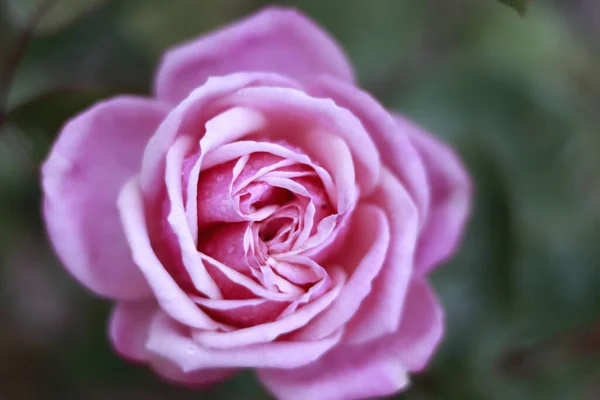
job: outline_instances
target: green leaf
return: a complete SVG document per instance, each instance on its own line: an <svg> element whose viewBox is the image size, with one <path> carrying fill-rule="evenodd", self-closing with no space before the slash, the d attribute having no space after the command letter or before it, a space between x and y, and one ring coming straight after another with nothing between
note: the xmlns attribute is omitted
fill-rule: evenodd
<svg viewBox="0 0 600 400"><path fill-rule="evenodd" d="M152 63L136 43L118 24L114 16L120 12L120 2L109 2L108 4L72 24L67 28L46 35L34 37L28 44L27 48L12 79L6 107L9 112L30 101L46 94L58 91L70 91L109 90L124 93L147 93L153 67Z"/></svg>
<svg viewBox="0 0 600 400"><path fill-rule="evenodd" d="M500 2L505 4L514 9L522 15L526 13L531 0L499 0Z"/></svg>
<svg viewBox="0 0 600 400"><path fill-rule="evenodd" d="M34 23L32 27L34 34L43 35L53 33L69 26L78 20L88 15L102 5L107 0L7 0L6 5L8 13L11 17L12 23L18 28L31 29L27 26Z"/></svg>

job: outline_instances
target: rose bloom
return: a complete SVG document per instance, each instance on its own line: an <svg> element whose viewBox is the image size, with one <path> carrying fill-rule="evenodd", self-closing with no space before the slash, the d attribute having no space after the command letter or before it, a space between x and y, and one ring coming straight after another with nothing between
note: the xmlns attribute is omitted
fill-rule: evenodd
<svg viewBox="0 0 600 400"><path fill-rule="evenodd" d="M71 119L64 127L42 168L45 219L52 244L68 271L92 292L116 301L107 330L115 350L129 360L145 364L167 380L197 388L226 378L243 369L253 368L266 388L279 399L350 399L389 395L408 387L410 373L424 369L443 335L443 311L427 280L427 274L455 250L469 212L470 180L454 152L411 122L389 111L356 86L352 69L336 41L304 15L290 9L271 8L166 52L157 71L153 98L122 96L100 102Z"/></svg>

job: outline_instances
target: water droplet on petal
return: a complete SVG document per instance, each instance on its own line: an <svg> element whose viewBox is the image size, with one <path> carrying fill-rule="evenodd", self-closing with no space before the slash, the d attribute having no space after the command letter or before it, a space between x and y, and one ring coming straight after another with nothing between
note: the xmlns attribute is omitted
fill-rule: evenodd
<svg viewBox="0 0 600 400"><path fill-rule="evenodd" d="M189 357L190 356L194 355L195 351L195 348L192 346L188 346L187 350L186 348L186 353Z"/></svg>

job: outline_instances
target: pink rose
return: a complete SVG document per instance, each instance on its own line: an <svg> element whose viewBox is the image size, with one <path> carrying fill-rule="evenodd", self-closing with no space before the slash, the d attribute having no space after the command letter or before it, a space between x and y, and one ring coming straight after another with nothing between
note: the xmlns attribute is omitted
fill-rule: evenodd
<svg viewBox="0 0 600 400"><path fill-rule="evenodd" d="M280 399L355 399L392 394L408 386L409 373L423 369L443 335L443 312L427 280L427 273L454 252L469 212L470 181L455 152L412 123L385 110L378 102L355 86L352 69L336 42L305 16L293 10L270 8L218 31L170 50L164 57L156 75L154 98L116 97L97 104L67 122L42 169L45 217L51 241L67 269L89 290L116 301L108 332L115 349L127 359L146 364L168 380L195 386L213 383L245 368L256 368L260 381Z"/></svg>

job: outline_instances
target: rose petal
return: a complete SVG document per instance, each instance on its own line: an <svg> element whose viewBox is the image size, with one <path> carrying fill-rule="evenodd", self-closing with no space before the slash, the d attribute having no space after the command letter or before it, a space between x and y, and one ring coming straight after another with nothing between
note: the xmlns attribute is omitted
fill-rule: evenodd
<svg viewBox="0 0 600 400"><path fill-rule="evenodd" d="M203 309L213 317L227 324L242 328L268 323L276 319L279 314L288 306L289 302L283 302L264 299L228 300L217 300L202 298L197 298L193 300L204 308Z"/></svg>
<svg viewBox="0 0 600 400"><path fill-rule="evenodd" d="M376 145L381 157L382 162L399 178L413 198L418 208L422 225L424 223L429 207L429 188L423 164L417 152L409 140L407 134L395 122L391 114L372 97L367 93L356 87L331 77L319 77L312 82L309 90L310 94L330 99L340 106L350 110L354 116L358 117L373 141Z"/></svg>
<svg viewBox="0 0 600 400"><path fill-rule="evenodd" d="M193 334L194 340L199 344L207 347L220 349L235 348L243 348L243 347L272 341L283 334L291 332L302 327L331 304L336 299L345 280L345 275L341 268L331 268L332 278L334 285L329 291L317 299L305 305L286 317L270 323L264 324L229 332L221 332L196 330Z"/></svg>
<svg viewBox="0 0 600 400"><path fill-rule="evenodd" d="M201 178L200 172L204 158L206 154L226 143L237 140L244 136L257 131L265 126L266 122L264 118L261 114L249 109L241 108L232 108L218 115L205 123L206 132L199 142L199 155L198 159L187 178L187 191L186 210L188 223L193 238L197 239L198 220L202 215L198 216L198 208L202 203L197 193ZM225 177L217 176L217 185L212 185L213 194L222 194L224 190L231 187L232 181L227 182ZM225 199L219 196L219 200L221 200L221 206L227 207L232 205L225 202ZM218 181L222 178L222 182Z"/></svg>
<svg viewBox="0 0 600 400"><path fill-rule="evenodd" d="M200 389L230 377L236 372L235 370L227 369L203 370L184 373L177 365L163 359L153 360L153 361L151 366L155 373L170 382L186 386L193 389Z"/></svg>
<svg viewBox="0 0 600 400"><path fill-rule="evenodd" d="M167 219L170 229L176 236L176 244L180 251L184 268L189 275L194 285L195 289L209 297L218 299L223 297L218 287L206 270L196 246L197 238L192 237L187 221L183 201L182 181L181 183L183 160L185 155L193 143L191 138L187 136L180 136L167 154L165 179L169 201L170 209Z"/></svg>
<svg viewBox="0 0 600 400"><path fill-rule="evenodd" d="M349 232L351 216L357 204L358 199L354 199L346 213L336 217L335 226L327 238L319 244L312 248L308 249L304 252L302 254L313 259L318 262L327 265L330 259L334 260L339 252L344 251L345 246L345 242ZM358 189L356 193L358 196Z"/></svg>
<svg viewBox="0 0 600 400"><path fill-rule="evenodd" d="M279 75L266 73L237 73L222 77L212 77L203 85L194 90L189 96L175 107L160 125L148 143L143 155L140 182L144 198L153 203L161 194L164 187L162 178L164 171L166 154L175 141L179 136L186 135L200 140L205 132L204 123L222 112L226 107L217 107L216 100L241 88L256 85L271 85L279 87L297 87L296 83Z"/></svg>
<svg viewBox="0 0 600 400"><path fill-rule="evenodd" d="M219 226L215 229L203 232L199 242L198 249L205 254L234 269L245 275L249 275L249 265L247 260L243 242L244 236L248 227L248 223L228 223Z"/></svg>
<svg viewBox="0 0 600 400"><path fill-rule="evenodd" d="M259 378L270 391L279 399L307 400L366 399L382 396L389 396L406 388L409 383L407 371L418 371L428 363L443 334L443 314L440 306L427 282L419 278L412 281L407 294L405 310L398 330L378 339L358 345L350 345L344 342L331 350L315 362L294 370L272 369L262 369L258 371Z"/></svg>
<svg viewBox="0 0 600 400"><path fill-rule="evenodd" d="M284 140L305 150L314 150L315 133L327 132L339 136L349 148L354 160L356 179L363 193L369 193L377 183L381 165L378 149L358 118L350 111L341 107L330 99L312 97L300 90L289 87L265 87L246 87L237 91L234 95L230 95L219 101L225 106L238 106L251 108L260 112L268 118L269 124L270 139ZM306 153L314 160L322 165L332 163L318 156L324 152ZM343 147L335 143L336 157L342 156ZM396 126L389 116L393 128ZM340 166L336 166L335 173Z"/></svg>
<svg viewBox="0 0 600 400"><path fill-rule="evenodd" d="M300 285L314 284L315 283L323 278L320 273L321 271L312 268L308 266L291 262L282 261L278 256L278 262L273 267L279 275L293 283Z"/></svg>
<svg viewBox="0 0 600 400"><path fill-rule="evenodd" d="M201 253L203 261L209 270L212 276L218 284L221 290L226 295L223 297L240 299L241 298L230 296L242 293L245 299L248 293L252 294L255 298L262 298L279 301L292 301L298 298L298 294L292 293L283 293L274 291L267 289L253 279L222 263L206 255Z"/></svg>
<svg viewBox="0 0 600 400"><path fill-rule="evenodd" d="M298 268L311 269L318 280L315 284L312 284L308 290L303 293L300 297L295 300L278 316L278 319L282 319L294 313L298 308L316 300L332 289L338 294L333 296L329 293L327 297L332 298L339 295L338 287L332 285L342 286L343 282L337 281L342 277L341 267L335 266L329 268L334 272L332 279L327 273L323 267L310 258L296 255L292 255L288 256L282 255L282 259L286 262L292 263ZM331 302L330 298L322 301L321 307L327 308ZM302 318L310 317L313 311L306 311ZM278 266L274 266L274 270L278 270Z"/></svg>
<svg viewBox="0 0 600 400"><path fill-rule="evenodd" d="M333 259L338 263L348 268L349 278L334 303L293 336L293 339L306 340L316 339L327 336L344 324L355 314L364 298L371 292L371 283L379 272L384 262L390 241L389 225L385 213L376 206L368 205L359 205L355 212L351 227L349 236L345 241L347 252Z"/></svg>
<svg viewBox="0 0 600 400"><path fill-rule="evenodd" d="M392 175L390 171L383 168L380 183L376 190L368 200L380 206L386 213L390 225L391 241L386 256L386 260L380 272L373 282L373 286L370 294L362 303L356 315L347 325L348 336L346 340L350 343L361 343L397 330L404 304L409 282L413 272L413 262L418 232L418 212L414 203L401 183Z"/></svg>
<svg viewBox="0 0 600 400"><path fill-rule="evenodd" d="M225 325L215 322L202 311L198 307L177 284L165 269L157 257L152 248L148 234L146 219L144 213L144 205L138 180L133 177L123 188L119 196L118 204L125 233L133 254L134 261L145 276L163 310L180 322L189 326L207 329L219 329L226 330L231 329Z"/></svg>
<svg viewBox="0 0 600 400"><path fill-rule="evenodd" d="M337 194L334 205L338 214L342 214L346 212L357 196L356 191L356 180L354 162L350 150L348 146L341 137L331 133L317 130L307 134L306 140L303 147L308 154L314 155L314 159L321 161L321 166L330 172L336 185L336 192Z"/></svg>
<svg viewBox="0 0 600 400"><path fill-rule="evenodd" d="M397 334L392 334L388 340L390 341L389 349L400 357L403 364L411 371L420 371L428 364L444 333L444 313L434 292L424 279L417 278L412 281L408 292L403 314Z"/></svg>
<svg viewBox="0 0 600 400"><path fill-rule="evenodd" d="M248 186L253 182L267 174L271 175L275 174L282 177L293 177L309 175L316 175L313 171L293 160L288 160L266 153L254 153L249 155L249 159L243 170L237 178L236 182L233 188L235 193ZM291 171L290 168L297 168Z"/></svg>
<svg viewBox="0 0 600 400"><path fill-rule="evenodd" d="M470 210L472 191L470 179L465 168L456 154L451 148L401 116L395 116L396 124L408 134L410 139L419 153L424 163L431 193L430 207L427 219L420 236L416 260L416 265L420 273L426 273L438 264L444 261L453 254L460 241Z"/></svg>
<svg viewBox="0 0 600 400"><path fill-rule="evenodd" d="M356 348L341 345L335 348L315 362L304 367L291 370L277 369L262 369L258 371L259 378L274 396L281 400L327 400L370 399L395 393L405 388L409 383L408 376L402 363L379 348L361 347Z"/></svg>
<svg viewBox="0 0 600 400"><path fill-rule="evenodd" d="M196 224L201 226L194 229L201 234L204 225L220 222L232 223L245 221L245 217L237 211L234 200L229 190L233 179L233 169L236 162L230 162L216 166L199 174L198 173L197 188L196 192L188 191L188 205L186 210L188 217L188 223L192 225L193 214L191 200L196 200L196 216L197 220ZM200 162L195 164L200 167ZM193 178L188 180L192 182Z"/></svg>
<svg viewBox="0 0 600 400"><path fill-rule="evenodd" d="M339 342L342 332L338 331L322 340L305 342L277 342L254 345L231 349L210 349L202 346L191 339L188 329L169 318L163 313L159 313L155 317L151 326L147 348L155 354L177 365L186 373L197 370L223 368L248 368L259 367L282 368L295 368L312 362L320 357L324 353Z"/></svg>
<svg viewBox="0 0 600 400"><path fill-rule="evenodd" d="M147 361L148 357L148 353L146 349L146 343L149 331L149 327L154 315L158 310L158 306L154 300L143 300L141 301L121 301L114 307L110 318L109 327L109 336L115 350L122 356L132 361L139 362Z"/></svg>
<svg viewBox="0 0 600 400"><path fill-rule="evenodd" d="M133 299L150 295L150 290L143 276L133 262L122 229L116 204L118 193L123 183L138 171L145 145L167 113L166 105L148 99L129 97L118 97L98 104L78 115L66 124L42 168L42 181L44 193L44 214L50 239L66 268L85 286L99 295L123 299Z"/></svg>
<svg viewBox="0 0 600 400"><path fill-rule="evenodd" d="M263 152L300 163L304 164L310 167L316 172L329 196L335 197L336 189L333 181L329 172L322 167L316 164L307 156L301 153L295 152L279 144L264 141L260 142L247 140L241 140L236 142L230 143L222 146L218 149L208 154L205 159L203 164L203 168L211 168L217 165L225 163L243 156L249 154L259 153ZM341 187L343 182L339 182Z"/></svg>
<svg viewBox="0 0 600 400"><path fill-rule="evenodd" d="M157 72L155 83L155 90L157 98L174 103L178 103L197 87L205 83L208 77L221 76L244 71L275 72L303 81L311 79L316 75L329 74L345 81L354 82L352 69L340 47L324 30L298 11L279 7L271 7L200 38L175 48L166 53Z"/></svg>
<svg viewBox="0 0 600 400"><path fill-rule="evenodd" d="M291 370L259 369L259 378L278 399L311 400L360 399L391 395L405 388L409 383L407 371L418 371L426 365L437 346L443 333L443 313L439 304L428 284L424 280L416 279L411 282L407 295L405 310L398 330L374 341L355 346L346 344L340 344L315 362L298 369Z"/></svg>
<svg viewBox="0 0 600 400"><path fill-rule="evenodd" d="M313 363L300 368L291 370L263 369L258 372L260 379L265 385L278 399L309 400L364 399L391 395L406 388L409 383L407 371L419 371L427 364L443 333L443 314L440 306L428 284L424 280L416 279L411 282L407 295L405 310L398 330L376 340L358 345L350 345L344 342Z"/></svg>

